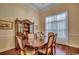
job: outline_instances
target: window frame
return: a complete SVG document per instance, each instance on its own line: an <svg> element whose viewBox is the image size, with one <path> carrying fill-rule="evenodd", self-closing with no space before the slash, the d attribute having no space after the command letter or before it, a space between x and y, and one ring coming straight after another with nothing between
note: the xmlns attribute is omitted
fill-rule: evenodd
<svg viewBox="0 0 79 59"><path fill-rule="evenodd" d="M68 29L69 25L68 27L68 22L69 16L68 18L69 13L66 9L65 11L61 12L48 16L45 17L45 28L44 29L46 33L46 18L48 17L55 16L59 14L66 13L66 38L64 38L64 40L68 40L69 36L69 35L68 31L69 33ZM63 39L61 38L56 38L59 39ZM46 35L45 36L46 38Z"/></svg>

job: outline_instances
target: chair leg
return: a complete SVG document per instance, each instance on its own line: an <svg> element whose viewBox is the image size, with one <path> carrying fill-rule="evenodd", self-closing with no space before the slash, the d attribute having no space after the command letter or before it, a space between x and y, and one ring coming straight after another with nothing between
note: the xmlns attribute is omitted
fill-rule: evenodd
<svg viewBox="0 0 79 59"><path fill-rule="evenodd" d="M35 55L38 55L38 48L33 49L35 50Z"/></svg>

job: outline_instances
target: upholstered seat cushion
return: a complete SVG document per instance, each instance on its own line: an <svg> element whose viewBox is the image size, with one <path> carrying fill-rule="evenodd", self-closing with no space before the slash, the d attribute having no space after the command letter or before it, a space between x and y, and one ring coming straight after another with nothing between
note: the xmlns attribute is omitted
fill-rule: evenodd
<svg viewBox="0 0 79 59"><path fill-rule="evenodd" d="M33 49L32 51L26 50L26 55L34 55L35 53L35 51Z"/></svg>
<svg viewBox="0 0 79 59"><path fill-rule="evenodd" d="M33 44L33 43L35 39L35 37L33 33L29 33L28 36L28 40L29 44Z"/></svg>
<svg viewBox="0 0 79 59"><path fill-rule="evenodd" d="M25 47L27 48L24 48L25 55L35 55L35 49L29 47Z"/></svg>
<svg viewBox="0 0 79 59"><path fill-rule="evenodd" d="M42 49L39 49L39 53L42 54L46 54L46 48ZM51 52L51 48L48 48L47 54L50 54Z"/></svg>
<svg viewBox="0 0 79 59"><path fill-rule="evenodd" d="M46 48L42 49L39 49L38 53L39 52L41 54L45 54L46 52Z"/></svg>
<svg viewBox="0 0 79 59"><path fill-rule="evenodd" d="M27 50L23 51L21 49L20 54L21 55L34 55L35 53L35 51L33 50L29 51L31 50Z"/></svg>

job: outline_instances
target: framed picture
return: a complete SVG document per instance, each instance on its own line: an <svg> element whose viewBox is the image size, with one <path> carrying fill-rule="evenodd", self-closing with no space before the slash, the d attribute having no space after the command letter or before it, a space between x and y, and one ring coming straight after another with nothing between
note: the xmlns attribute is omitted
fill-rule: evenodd
<svg viewBox="0 0 79 59"><path fill-rule="evenodd" d="M2 20L0 20L0 29L12 29L13 27L13 22Z"/></svg>

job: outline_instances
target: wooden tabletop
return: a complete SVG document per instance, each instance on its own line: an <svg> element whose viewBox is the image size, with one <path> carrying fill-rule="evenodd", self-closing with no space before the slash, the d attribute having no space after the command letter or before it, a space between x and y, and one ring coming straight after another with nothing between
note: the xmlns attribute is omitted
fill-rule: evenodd
<svg viewBox="0 0 79 59"><path fill-rule="evenodd" d="M37 41L37 40L33 42L26 45L27 46L29 46L33 48L40 48L38 47L42 46L46 44L46 42Z"/></svg>

